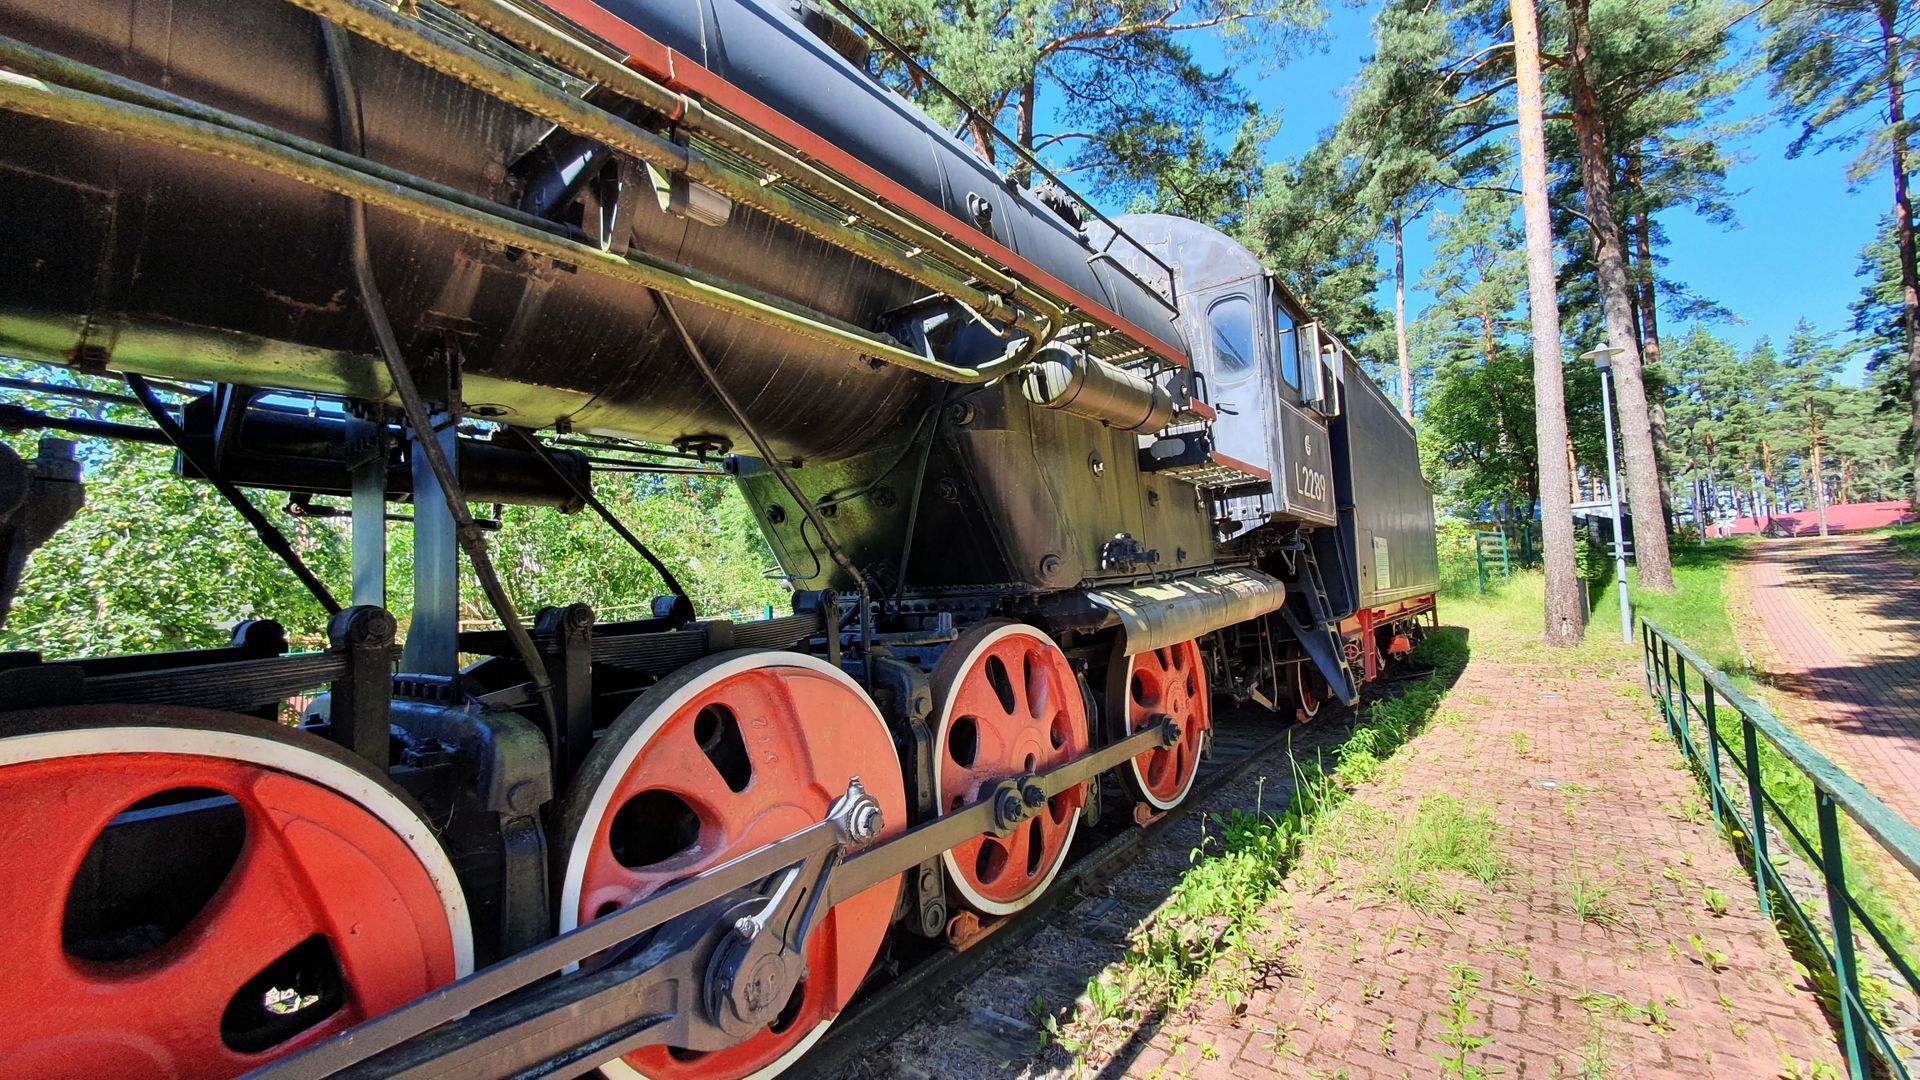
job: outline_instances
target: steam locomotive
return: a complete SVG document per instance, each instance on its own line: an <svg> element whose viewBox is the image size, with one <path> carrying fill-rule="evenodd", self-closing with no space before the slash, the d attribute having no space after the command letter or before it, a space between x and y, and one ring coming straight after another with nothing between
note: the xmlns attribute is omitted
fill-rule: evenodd
<svg viewBox="0 0 1920 1080"><path fill-rule="evenodd" d="M279 624L247 620L225 648L62 661L0 653L1 1073L24 1076L766 1076L795 1063L859 989L890 940L1017 913L1048 888L1083 822L1178 807L1207 748L1215 705L1254 702L1294 721L1356 694L1434 619L1433 516L1409 429L1337 339L1246 250L1206 224L1160 215L1103 216L1030 158L963 143L871 75L878 36L850 10L766 0L0 0L0 355L124 379L150 425L8 406L7 427L48 432L35 457L0 451L0 612L33 580L29 555L82 508L84 479L69 436L139 439L173 448L180 475L215 485L333 613L325 650L293 653ZM497 502L612 517L592 488L606 461L630 469L718 465L734 476L794 592L792 614L744 622L705 616L638 536L621 533L672 589L641 619L605 622L564 596L524 614L508 600L470 507ZM351 594L337 598L254 503L274 495L351 519ZM413 515L412 620L402 643L386 602L387 519L400 503ZM462 555L472 563L497 628L460 628Z"/></svg>

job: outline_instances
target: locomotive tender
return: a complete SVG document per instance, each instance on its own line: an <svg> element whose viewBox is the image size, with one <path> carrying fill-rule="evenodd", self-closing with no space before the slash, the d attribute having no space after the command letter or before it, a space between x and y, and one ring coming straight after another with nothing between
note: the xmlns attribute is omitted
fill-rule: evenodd
<svg viewBox="0 0 1920 1080"><path fill-rule="evenodd" d="M171 445L182 475L214 483L334 614L325 651L293 654L276 623L244 622L228 648L65 661L0 654L0 946L1 1072L9 1076L578 1075L726 1078L775 1074L799 1058L855 994L892 936L942 937L956 918L1017 913L1053 881L1083 820L1177 807L1207 749L1214 702L1255 702L1292 719L1349 700L1435 616L1432 512L1410 431L1340 343L1244 249L1209 226L1168 216L1103 217L1022 158L1007 176L868 74L869 38L808 4L767 0L0 0L0 355L125 378L151 427L12 409L9 425ZM605 623L564 596L524 618L500 591L469 503L516 503L606 514L591 492L595 468L681 468L720 462L737 480L794 591L794 614L751 622L699 617L668 567L650 618ZM31 460L0 448L0 610L33 581L23 561L81 507L82 480L70 444L50 437ZM350 515L354 579L343 603L249 503L245 489L286 492L301 511ZM402 645L386 608L386 520L396 502L414 516L413 618ZM460 631L458 559L473 561L501 628Z"/></svg>

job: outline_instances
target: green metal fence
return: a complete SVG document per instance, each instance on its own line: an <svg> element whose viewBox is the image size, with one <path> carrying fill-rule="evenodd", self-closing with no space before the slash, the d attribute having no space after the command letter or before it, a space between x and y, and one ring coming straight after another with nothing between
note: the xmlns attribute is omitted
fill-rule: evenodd
<svg viewBox="0 0 1920 1080"><path fill-rule="evenodd" d="M1864 909L1845 869L1839 815L1843 811L1906 872L1920 879L1920 833L1827 758L1785 728L1768 709L1738 689L1729 678L1652 621L1641 620L1646 688L1660 706L1670 735L1706 785L1715 822L1748 842L1760 909L1817 954L1832 981L1850 1075L1861 1080L1877 1072L1876 1060L1898 1078L1912 1077L1863 993L1856 929L1863 932L1913 995L1920 996L1920 976L1889 938L1889 930ZM1785 851L1797 851L1820 875L1814 912L1800 894L1817 890L1783 875L1778 861ZM1811 787L1815 839L1780 800L1793 798L1783 789L1800 786L1795 774ZM1736 777L1743 792L1729 788Z"/></svg>
<svg viewBox="0 0 1920 1080"><path fill-rule="evenodd" d="M1492 573L1498 573L1502 583L1509 580L1516 569L1532 566L1539 560L1540 547L1534 536L1535 526L1530 522L1476 523L1473 532L1479 594L1486 594Z"/></svg>

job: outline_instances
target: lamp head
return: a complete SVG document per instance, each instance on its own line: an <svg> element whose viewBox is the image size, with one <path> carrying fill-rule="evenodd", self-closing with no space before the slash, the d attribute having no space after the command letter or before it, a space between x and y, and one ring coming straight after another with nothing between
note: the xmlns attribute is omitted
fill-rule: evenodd
<svg viewBox="0 0 1920 1080"><path fill-rule="evenodd" d="M1609 346L1603 346L1580 355L1581 359L1591 360L1598 371L1605 372L1610 370L1612 357L1625 352L1625 348Z"/></svg>

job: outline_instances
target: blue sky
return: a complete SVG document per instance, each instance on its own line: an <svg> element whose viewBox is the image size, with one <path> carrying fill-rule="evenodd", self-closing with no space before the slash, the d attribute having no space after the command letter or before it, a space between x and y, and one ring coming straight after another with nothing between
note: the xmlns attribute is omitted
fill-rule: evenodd
<svg viewBox="0 0 1920 1080"><path fill-rule="evenodd" d="M1802 316L1821 330L1845 333L1861 282L1854 275L1859 253L1891 205L1890 181L1880 173L1851 191L1845 175L1851 152L1830 152L1789 160L1784 153L1795 129L1774 117L1763 79L1754 81L1734 100L1733 117L1766 116L1769 122L1726 150L1737 161L1727 177L1737 224L1728 229L1679 211L1661 217L1669 236L1666 274L1732 311L1742 322L1708 327L1745 348L1764 334L1781 343ZM1302 154L1342 113L1344 91L1371 50L1371 4L1363 10L1336 3L1327 23L1324 46L1298 57L1265 77L1242 71L1241 78L1266 110L1282 117L1282 130L1267 148L1270 160ZM1432 249L1423 229L1409 228L1407 257L1409 284L1417 282ZM1206 64L1224 64L1224 52L1211 40L1196 49ZM1688 324L1669 317L1663 321L1663 338L1685 333ZM1428 301L1417 290L1409 293L1410 318Z"/></svg>

